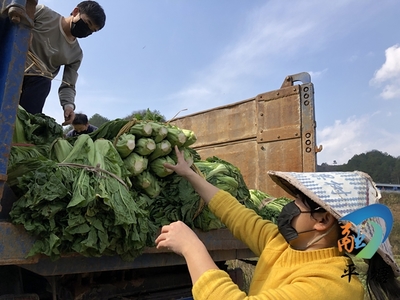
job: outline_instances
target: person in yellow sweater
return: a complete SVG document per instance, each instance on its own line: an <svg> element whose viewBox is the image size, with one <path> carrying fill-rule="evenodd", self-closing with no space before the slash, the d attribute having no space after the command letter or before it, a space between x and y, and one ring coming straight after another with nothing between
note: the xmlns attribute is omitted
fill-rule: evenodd
<svg viewBox="0 0 400 300"><path fill-rule="evenodd" d="M188 180L206 203L211 211L230 229L234 236L244 242L259 258L252 280L248 294L240 290L227 273L216 266L204 245L193 231L184 222L178 221L162 227L161 232L155 241L157 248L166 248L184 257L193 283L192 293L195 300L208 299L222 300L257 299L263 300L270 299L310 300L333 299L364 299L365 290L355 273L353 261L337 247L343 231L338 221L340 217L361 207L378 201L380 194L367 174L359 172L328 173L308 173L269 172L270 176L281 186L297 198L282 209L277 225L263 219L252 210L246 208L227 192L218 189L192 170L185 161L181 152L175 147L178 159L177 165L165 164L165 166ZM400 270L392 256L389 240L386 240L370 260L367 280L369 291L378 299L399 299L400 286L395 277L400 275ZM349 190L337 193L339 185L343 188L343 183ZM328 180L334 184L327 185L325 181L329 176L334 176ZM335 194L329 191L334 186Z"/></svg>

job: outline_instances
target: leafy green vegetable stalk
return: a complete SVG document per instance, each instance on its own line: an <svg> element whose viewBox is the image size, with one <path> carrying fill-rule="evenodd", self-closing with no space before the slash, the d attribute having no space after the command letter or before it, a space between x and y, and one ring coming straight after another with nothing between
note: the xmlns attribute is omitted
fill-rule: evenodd
<svg viewBox="0 0 400 300"><path fill-rule="evenodd" d="M259 207L260 208L270 201L274 199L276 199L275 198L266 193L259 190L254 189L250 189L250 197L249 202L253 203L255 207Z"/></svg>
<svg viewBox="0 0 400 300"><path fill-rule="evenodd" d="M95 151L94 162L91 164L97 168L98 167L109 172L113 175L122 180L127 186L127 187L131 187L131 183L129 177L131 175L129 171L123 161L118 152L110 141L105 139L99 139L94 142L94 153Z"/></svg>
<svg viewBox="0 0 400 300"><path fill-rule="evenodd" d="M139 122L135 124L129 129L129 133L134 135L138 138L145 137L149 137L152 135L153 129L152 124L144 121L139 121Z"/></svg>
<svg viewBox="0 0 400 300"><path fill-rule="evenodd" d="M160 179L149 170L144 170L143 172L138 175L134 177L132 177L132 182L134 186L138 190L143 192L151 199L158 196L160 193L162 189L162 184L160 184Z"/></svg>
<svg viewBox="0 0 400 300"><path fill-rule="evenodd" d="M152 222L157 226L162 226L174 221L181 220L190 226L194 227L193 219L200 203L200 196L195 191L189 182L173 172L164 182L163 188L160 192L158 196L153 198L153 202L149 206L149 214Z"/></svg>
<svg viewBox="0 0 400 300"><path fill-rule="evenodd" d="M110 173L106 173L101 171L101 174L96 174L99 184L95 185L96 197L102 199L103 202L111 208L115 215L115 225L128 224L136 222L135 210L136 206L134 201L129 194L129 187L118 180L122 177L122 170L117 170L120 166L124 166L122 162L120 163L121 158L116 155L105 155L101 153L95 156L95 165ZM108 141L111 146L107 149L105 145L108 140L95 140L96 153L100 152L100 149L104 149L102 153L112 151L112 144ZM117 175L112 177L110 174ZM98 144L100 141L103 145Z"/></svg>
<svg viewBox="0 0 400 300"><path fill-rule="evenodd" d="M146 156L151 154L156 148L156 144L153 139L149 138L142 137L137 140L136 146L134 150L133 151L143 156Z"/></svg>
<svg viewBox="0 0 400 300"><path fill-rule="evenodd" d="M187 138L186 141L183 146L186 147L188 147L195 143L197 140L197 138L195 134L192 130L184 129L182 129L182 130L186 137Z"/></svg>
<svg viewBox="0 0 400 300"><path fill-rule="evenodd" d="M158 177L165 177L173 173L173 171L172 170L165 167L164 164L167 163L174 165L176 163L168 156L162 156L150 162L150 167L151 171L155 173Z"/></svg>
<svg viewBox="0 0 400 300"><path fill-rule="evenodd" d="M126 167L133 177L141 173L148 168L148 158L138 154L134 152L127 156L123 161Z"/></svg>
<svg viewBox="0 0 400 300"><path fill-rule="evenodd" d="M55 161L60 162L62 162L69 155L73 148L73 146L66 140L61 138L57 138L51 145L50 154L50 158Z"/></svg>
<svg viewBox="0 0 400 300"><path fill-rule="evenodd" d="M89 134L92 139L95 140L102 138L110 140L114 140L114 139L120 132L124 127L126 125L130 122L129 121L122 119L114 119L116 120L109 121L101 125L98 129L93 132Z"/></svg>
<svg viewBox="0 0 400 300"><path fill-rule="evenodd" d="M77 137L72 149L66 158L61 163L72 163L84 165L89 166L93 166L95 153L94 144L93 140L91 138L88 134L82 134Z"/></svg>
<svg viewBox="0 0 400 300"><path fill-rule="evenodd" d="M15 122L15 126L14 128L12 141L14 144L17 143L28 143L28 140L25 132L24 121L27 122L28 118L28 113L24 114L24 113L19 111L19 110L23 110L26 112L20 105L18 108L17 116ZM25 121L24 117L26 117Z"/></svg>
<svg viewBox="0 0 400 300"><path fill-rule="evenodd" d="M46 154L48 154L49 150L47 146L37 146L31 145L29 146L12 146L10 152L8 163L7 173L8 177L7 181L10 185L10 181L15 180L20 176L24 174L28 170L23 165L25 161L32 158L37 158L39 162L41 158L42 159L46 159Z"/></svg>
<svg viewBox="0 0 400 300"><path fill-rule="evenodd" d="M139 174L133 178L132 177L132 181L134 185L139 187L139 189L145 189L150 187L152 183L152 182L157 180L154 175L149 172L151 171L145 170Z"/></svg>
<svg viewBox="0 0 400 300"><path fill-rule="evenodd" d="M7 182L17 196L22 196L20 195L24 193L24 189L21 193L19 189L18 190L18 185L21 177L28 173L37 169L48 162L48 159L44 156L37 150L37 146L33 147L28 147L12 146L10 153L10 157L7 172Z"/></svg>
<svg viewBox="0 0 400 300"><path fill-rule="evenodd" d="M135 147L135 136L132 134L124 133L118 137L115 147L121 157L121 158L125 158L132 152Z"/></svg>
<svg viewBox="0 0 400 300"><path fill-rule="evenodd" d="M173 148L176 144L179 147L183 147L187 140L187 138L184 132L179 127L172 125L170 125L166 128L168 129L168 133L166 138L171 144Z"/></svg>
<svg viewBox="0 0 400 300"><path fill-rule="evenodd" d="M156 144L156 147L154 151L148 156L149 161L151 161L162 156L166 156L167 155L172 151L172 147L169 141L168 140L164 140Z"/></svg>
<svg viewBox="0 0 400 300"><path fill-rule="evenodd" d="M151 198L157 197L160 193L162 190L162 188L156 176L152 176L150 172L145 172L145 174L150 183L150 185L144 188L143 189L143 190L145 193L147 195Z"/></svg>
<svg viewBox="0 0 400 300"><path fill-rule="evenodd" d="M250 198L250 194L244 181L238 169L229 163L220 159L213 157L214 158L209 158L205 161L199 161L194 163L196 167L197 167L201 170L203 174L206 174L206 180L210 182L217 187L230 193L240 201L243 202Z"/></svg>
<svg viewBox="0 0 400 300"><path fill-rule="evenodd" d="M201 161L200 155L193 149L192 149L188 147L186 148L179 148L180 151L184 153L183 154L185 160L188 164L190 167L196 161ZM169 155L175 163L177 163L177 159L175 151L171 151L171 152Z"/></svg>
<svg viewBox="0 0 400 300"><path fill-rule="evenodd" d="M235 197L242 203L246 201L250 198L250 193L245 182L243 177L240 171L240 169L231 163L221 159L215 156L211 157L209 157L205 160L208 162L224 164L227 169L228 174L227 172L228 177L232 177L237 183L238 185L237 192ZM214 175L214 171L211 175L210 176ZM226 181L222 181L226 183L228 182ZM230 184L234 184L233 182Z"/></svg>
<svg viewBox="0 0 400 300"><path fill-rule="evenodd" d="M151 122L149 123L152 127L152 137L156 143L159 143L167 137L168 131L167 127L164 124L155 122Z"/></svg>

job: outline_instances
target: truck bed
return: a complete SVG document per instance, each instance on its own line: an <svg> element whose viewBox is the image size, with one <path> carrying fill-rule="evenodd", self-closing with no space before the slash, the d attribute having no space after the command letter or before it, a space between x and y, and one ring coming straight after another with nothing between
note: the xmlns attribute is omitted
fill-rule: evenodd
<svg viewBox="0 0 400 300"><path fill-rule="evenodd" d="M16 226L8 222L3 222L0 222L0 259L0 265L17 265L40 275L45 276L84 273L116 270L135 269L156 267L160 267L185 264L183 257L166 250L161 250L151 247L145 248L142 254L133 261L129 262L123 260L118 256L88 257L72 254L62 256L59 260L53 261L45 255L37 255L33 257L25 258L34 242L34 238L28 235L22 226ZM235 238L228 229L223 228L206 232L199 230L194 230L206 246L215 261L223 261L241 258L250 258L255 256L247 247L247 246Z"/></svg>

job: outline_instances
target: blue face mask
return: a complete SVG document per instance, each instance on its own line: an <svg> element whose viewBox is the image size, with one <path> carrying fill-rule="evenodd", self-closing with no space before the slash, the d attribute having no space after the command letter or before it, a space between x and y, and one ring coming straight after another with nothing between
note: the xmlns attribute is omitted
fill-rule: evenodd
<svg viewBox="0 0 400 300"><path fill-rule="evenodd" d="M287 242L288 243L293 240L297 238L299 234L303 233L308 232L314 231L315 229L308 230L300 232L297 232L295 228L292 227L291 223L293 219L294 218L302 213L311 213L314 211L301 211L299 207L295 204L294 200L283 207L281 212L278 217L277 222L279 232L280 232Z"/></svg>
<svg viewBox="0 0 400 300"><path fill-rule="evenodd" d="M83 38L88 36L92 34L92 30L89 27L87 23L86 23L81 19L80 19L76 22L72 22L71 29L71 34L76 37L79 38Z"/></svg>

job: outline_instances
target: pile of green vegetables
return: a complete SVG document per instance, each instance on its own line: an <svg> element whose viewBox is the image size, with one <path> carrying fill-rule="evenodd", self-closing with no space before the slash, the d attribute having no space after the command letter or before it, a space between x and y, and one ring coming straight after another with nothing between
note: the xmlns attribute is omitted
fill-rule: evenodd
<svg viewBox="0 0 400 300"><path fill-rule="evenodd" d="M269 220L276 224L277 224L277 219L283 207L284 206L293 200L285 197L281 197L277 198L271 196L264 192L257 190L252 189L249 190L250 194L250 200L245 203L246 207L252 209L258 213L263 219Z"/></svg>
<svg viewBox="0 0 400 300"><path fill-rule="evenodd" d="M269 209L254 200L254 190L248 189L238 168L214 156L203 161L196 151L189 147L197 141L194 132L161 122L145 120L126 120L118 119L104 123L95 132L71 138L63 138L63 127L44 114L32 115L19 107L8 166L8 183L18 199L13 205L10 215L12 223L23 225L27 231L37 238L29 255L44 254L56 260L61 254L76 253L86 256L119 255L127 261L139 256L145 247L154 245L156 234L161 226L180 219L193 228L199 228L205 231L225 226L208 209L204 202L187 181L164 167L165 161L175 165L177 159L173 149L176 144L193 169L219 188L230 193L246 206L255 210L262 216L274 220L274 214L268 215L266 211L275 211L282 202Z"/></svg>

